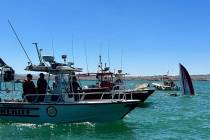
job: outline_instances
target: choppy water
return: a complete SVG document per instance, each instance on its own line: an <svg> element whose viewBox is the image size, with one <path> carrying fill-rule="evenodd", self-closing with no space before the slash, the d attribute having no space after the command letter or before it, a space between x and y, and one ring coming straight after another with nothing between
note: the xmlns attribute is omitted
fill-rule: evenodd
<svg viewBox="0 0 210 140"><path fill-rule="evenodd" d="M122 120L117 122L97 124L88 123L72 124L62 124L58 125L46 124L42 125L26 124L10 124L4 123L0 124L0 140L9 139L23 140L24 139L30 140L31 139L52 140L56 140L60 139L65 140L78 140L76 139L85 140L95 140L102 139L106 140L110 139L123 140L147 140L154 139L158 140L169 139L182 139L187 140L210 139L210 82L206 81L195 81L194 84L197 95L193 97L187 97L179 96L177 97L169 96L168 92L164 92L156 91L154 95L147 100L146 102L129 114ZM126 84L132 88L144 81L131 81Z"/></svg>

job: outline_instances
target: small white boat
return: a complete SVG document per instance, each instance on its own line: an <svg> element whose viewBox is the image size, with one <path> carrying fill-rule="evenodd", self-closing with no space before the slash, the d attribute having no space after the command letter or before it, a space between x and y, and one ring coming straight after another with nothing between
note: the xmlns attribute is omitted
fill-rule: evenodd
<svg viewBox="0 0 210 140"><path fill-rule="evenodd" d="M157 90L161 90L174 91L179 91L180 89L171 78L167 75L163 75L161 82L153 83L152 82L152 86L156 88Z"/></svg>
<svg viewBox="0 0 210 140"><path fill-rule="evenodd" d="M177 87L173 87L166 85L165 85L162 83L152 83L152 84L156 89L161 90L178 90Z"/></svg>

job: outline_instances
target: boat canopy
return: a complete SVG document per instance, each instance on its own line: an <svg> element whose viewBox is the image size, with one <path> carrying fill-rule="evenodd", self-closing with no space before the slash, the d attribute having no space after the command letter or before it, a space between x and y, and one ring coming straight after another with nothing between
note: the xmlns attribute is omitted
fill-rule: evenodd
<svg viewBox="0 0 210 140"><path fill-rule="evenodd" d="M34 65L30 65L26 67L25 70L30 71L40 72L44 72L52 74L69 74L73 72L82 72L82 69L80 68L76 68L72 67L65 65L67 66L58 66L54 67L50 66Z"/></svg>
<svg viewBox="0 0 210 140"><path fill-rule="evenodd" d="M45 72L51 74L71 74L75 72L82 72L82 69L80 68L76 68L71 65L74 64L69 62L67 65L66 60L67 55L66 57L66 55L62 55L62 58L65 58L64 63L59 63L54 60L55 59L54 56L42 56L42 59L40 59L40 64L38 65L33 65L31 64L25 68L25 70L30 71L41 72Z"/></svg>

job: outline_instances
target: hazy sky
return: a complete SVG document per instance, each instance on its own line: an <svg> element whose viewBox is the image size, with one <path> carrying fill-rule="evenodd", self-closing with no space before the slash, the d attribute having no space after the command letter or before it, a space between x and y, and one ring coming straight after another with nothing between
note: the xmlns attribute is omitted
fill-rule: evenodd
<svg viewBox="0 0 210 140"><path fill-rule="evenodd" d="M122 64L124 71L134 75L149 75L164 74L169 70L172 75L178 74L178 62L183 63L191 74L205 74L210 73L210 0L0 0L0 57L16 69L16 73L27 73L24 69L28 61L12 32L7 22L10 19L31 58L33 63L38 63L35 47L30 43L38 42L39 47L43 49L43 54L48 55L52 55L52 39L54 47L56 59L60 61L60 55L64 54L68 54L68 58L72 61L73 57L72 52L72 41L73 39L74 57L75 65L82 68L86 71L86 65L85 46L87 49L87 59L90 73L96 71L98 63L98 57L101 53L104 61L108 62L108 49L109 51L110 61L112 69L119 69L121 65L121 55L122 57Z"/></svg>

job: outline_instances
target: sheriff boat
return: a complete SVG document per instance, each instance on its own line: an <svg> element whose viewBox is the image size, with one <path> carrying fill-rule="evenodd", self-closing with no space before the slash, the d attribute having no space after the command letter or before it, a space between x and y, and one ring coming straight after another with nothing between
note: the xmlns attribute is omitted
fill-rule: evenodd
<svg viewBox="0 0 210 140"><path fill-rule="evenodd" d="M29 64L25 70L39 72L44 72L48 74L48 78L54 78L55 80L52 85L55 85L48 90L47 94L41 95L42 94L26 95L23 100L22 98L16 99L16 96L12 96L12 99L2 98L13 93L21 97L22 91L18 90L15 86L14 75L14 70L3 62L3 60L0 61L0 69L1 73L0 84L1 95L0 108L0 121L4 122L25 123L68 123L91 122L101 122L121 120L122 119L139 104L139 100L126 100L126 98L114 99L115 98L107 99L100 99L88 101L85 101L80 98L75 98L76 94L71 92L68 88L72 78L76 72L80 72L81 69L72 67L72 64L60 63L55 62L53 56L42 56L43 63L36 65ZM32 102L28 102L27 99L28 96L32 96L34 100ZM7 85L14 85L10 90ZM115 94L121 94L120 91L115 91Z"/></svg>

